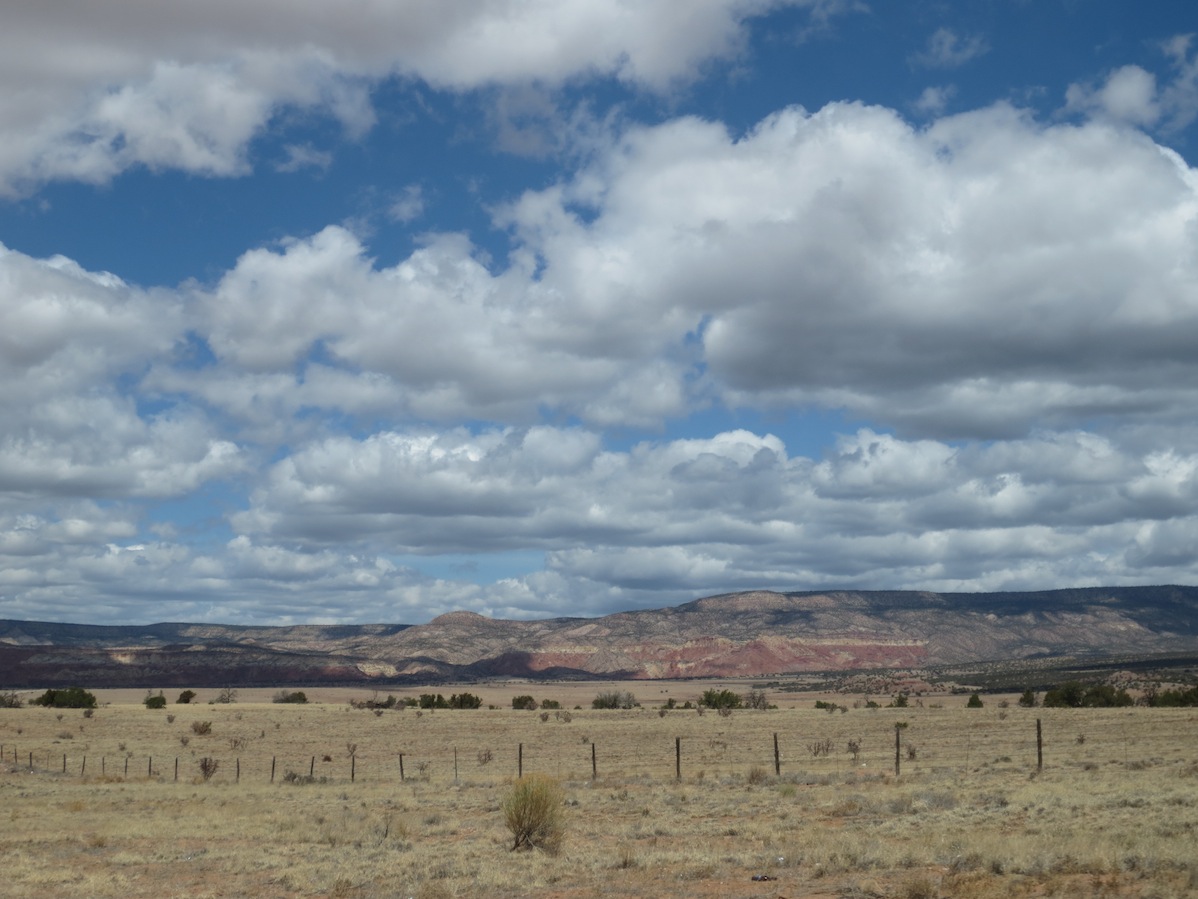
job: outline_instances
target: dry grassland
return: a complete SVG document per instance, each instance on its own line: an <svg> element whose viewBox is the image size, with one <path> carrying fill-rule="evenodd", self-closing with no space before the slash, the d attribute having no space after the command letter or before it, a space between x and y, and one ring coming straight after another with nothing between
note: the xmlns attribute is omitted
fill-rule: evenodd
<svg viewBox="0 0 1198 899"><path fill-rule="evenodd" d="M272 705L264 694L243 691L236 704L142 708L139 693L98 693L103 704L89 719L80 710L0 709L0 896L93 897L641 897L839 897L1198 896L1198 714L1191 710L1000 710L992 697L980 711L946 699L941 707L817 712L809 697L781 694L777 711L658 712L662 697L695 698L707 685L630 684L646 707L629 711L512 711L511 697L522 692L584 706L605 684L551 687L516 684L465 687L502 708L471 711L356 710L343 700L368 694L311 691L326 702L304 706ZM566 786L568 831L561 854L513 853L499 806L517 772L521 744L524 771L551 774ZM1036 773L1035 719L1044 722L1044 770ZM894 775L895 723L902 721L901 775ZM219 762L211 781L202 781L198 761L206 756ZM310 769L316 783L283 782ZM774 734L780 747L781 777L774 774ZM196 734L192 724L208 721L211 734ZM860 742L857 761L846 749L850 741ZM674 776L680 744L682 777ZM592 780L592 743L599 776Z"/></svg>

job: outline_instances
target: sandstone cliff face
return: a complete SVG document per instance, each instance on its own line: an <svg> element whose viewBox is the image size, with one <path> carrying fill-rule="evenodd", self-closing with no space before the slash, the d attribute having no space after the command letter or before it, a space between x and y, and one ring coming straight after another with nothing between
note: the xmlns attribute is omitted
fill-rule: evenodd
<svg viewBox="0 0 1198 899"><path fill-rule="evenodd" d="M797 672L916 667L1044 656L1198 651L1198 587L1141 587L998 594L939 594L923 592L752 592L703 598L674 608L619 613L595 619L562 618L538 621L497 621L469 612L452 612L423 625L303 626L276 628L173 624L115 628L0 620L0 688L67 684L161 686L179 685L364 683L497 676L658 678L750 676Z"/></svg>

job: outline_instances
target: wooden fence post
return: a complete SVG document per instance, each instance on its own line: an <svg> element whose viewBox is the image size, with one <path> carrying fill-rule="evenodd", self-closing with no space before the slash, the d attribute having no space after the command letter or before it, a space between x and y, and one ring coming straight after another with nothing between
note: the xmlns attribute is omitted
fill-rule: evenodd
<svg viewBox="0 0 1198 899"><path fill-rule="evenodd" d="M458 751L455 745L454 750L454 782L456 785L459 781Z"/></svg>
<svg viewBox="0 0 1198 899"><path fill-rule="evenodd" d="M239 783L240 777L240 757L237 757L236 762L236 778L235 782Z"/></svg>
<svg viewBox="0 0 1198 899"><path fill-rule="evenodd" d="M351 756L351 783L355 782L356 776L356 753Z"/></svg>
<svg viewBox="0 0 1198 899"><path fill-rule="evenodd" d="M152 777L152 756L148 757L147 772L147 778Z"/></svg>
<svg viewBox="0 0 1198 899"><path fill-rule="evenodd" d="M273 783L275 779L276 763L276 757L272 755L272 764L271 769L270 782Z"/></svg>
<svg viewBox="0 0 1198 899"><path fill-rule="evenodd" d="M64 774L66 773L67 765L67 757L65 753L63 754L62 773Z"/></svg>
<svg viewBox="0 0 1198 899"><path fill-rule="evenodd" d="M404 754L401 752L399 755L399 765L401 782L405 781L404 766L403 760L404 758Z"/></svg>
<svg viewBox="0 0 1198 899"><path fill-rule="evenodd" d="M518 778L522 778L522 773L523 765L522 761L523 751L523 746L521 742L518 746Z"/></svg>
<svg viewBox="0 0 1198 899"><path fill-rule="evenodd" d="M681 737L676 737L675 745L676 765L676 779L681 781Z"/></svg>
<svg viewBox="0 0 1198 899"><path fill-rule="evenodd" d="M1042 733L1041 718L1036 718L1036 734L1037 756L1037 771L1042 770L1043 764L1042 741Z"/></svg>
<svg viewBox="0 0 1198 899"><path fill-rule="evenodd" d="M174 781L177 782L178 778L179 760L176 755L174 765Z"/></svg>
<svg viewBox="0 0 1198 899"><path fill-rule="evenodd" d="M312 755L310 765L310 772L309 776L310 778L314 776L314 770L315 756Z"/></svg>
<svg viewBox="0 0 1198 899"><path fill-rule="evenodd" d="M597 779L597 770L596 747L594 742L591 742L591 749L592 775L592 780Z"/></svg>
<svg viewBox="0 0 1198 899"><path fill-rule="evenodd" d="M896 777L900 776L900 764L901 766L900 756L901 726L897 723L895 726L895 762L894 764Z"/></svg>
<svg viewBox="0 0 1198 899"><path fill-rule="evenodd" d="M773 732L773 737L774 759L775 775L779 777L781 773L780 766L780 753L778 736L777 732Z"/></svg>
<svg viewBox="0 0 1198 899"><path fill-rule="evenodd" d="M125 758L124 771L124 776L127 777L128 775L129 756L127 754Z"/></svg>
<svg viewBox="0 0 1198 899"><path fill-rule="evenodd" d="M86 771L86 755L84 755L82 759L80 777L84 776Z"/></svg>

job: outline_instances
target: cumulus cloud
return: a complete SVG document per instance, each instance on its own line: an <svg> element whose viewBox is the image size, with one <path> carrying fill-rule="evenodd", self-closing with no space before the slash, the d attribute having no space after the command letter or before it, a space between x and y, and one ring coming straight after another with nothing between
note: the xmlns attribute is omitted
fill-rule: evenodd
<svg viewBox="0 0 1198 899"><path fill-rule="evenodd" d="M608 608L615 590L623 603L650 604L691 592L808 585L882 586L895 580L934 589L1033 587L1047 566L1067 584L1128 578L1150 566L1183 581L1193 576L1193 558L1164 550L1192 532L1193 504L1198 497L1198 456L1130 450L1114 440L1083 431L1039 435L1001 444L958 447L932 440L907 441L865 429L845 438L821 461L790 455L777 437L736 430L705 439L642 443L625 452L606 451L595 433L540 427L524 430L440 433L381 433L359 441L340 437L312 445L275 466L245 512L234 519L245 545L301 545L321 557L348 538L375 553L431 554L537 548L546 552L547 573L519 581L546 609L567 598L592 612ZM1062 569L1061 557L1081 553Z"/></svg>
<svg viewBox="0 0 1198 899"><path fill-rule="evenodd" d="M6 10L6 27L0 37L0 123L6 137L0 152L0 195L17 195L49 180L72 179L100 183L137 164L223 177L247 171L249 145L279 110L294 109L338 119L351 135L363 133L375 120L368 89L387 77L416 78L441 89L463 91L498 85L560 85L583 75L611 77L658 93L694 77L706 62L735 55L743 45L746 21L776 6L795 4L829 12L819 0L706 0L689 4L685 17L669 2L473 2L437 4L414 1L386 4L355 0L332 9L316 0L274 0L250 5L226 0L176 6L143 0L108 6L79 4L66 16L42 3L20 1Z"/></svg>

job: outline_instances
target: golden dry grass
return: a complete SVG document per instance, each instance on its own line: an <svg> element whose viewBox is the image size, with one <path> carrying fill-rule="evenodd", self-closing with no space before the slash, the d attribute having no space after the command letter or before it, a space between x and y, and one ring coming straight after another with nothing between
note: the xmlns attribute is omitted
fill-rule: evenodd
<svg viewBox="0 0 1198 899"><path fill-rule="evenodd" d="M99 693L103 706L88 720L79 710L0 709L0 861L0 896L104 897L221 896L459 897L812 896L937 897L1198 895L1198 715L1192 710L1076 710L964 709L954 699L941 708L815 711L810 698L784 694L775 712L658 712L663 697L694 698L708 685L627 684L647 707L626 712L569 709L570 716L498 709L424 712L351 710L345 699L365 692L312 692L329 702L304 706L271 705L267 693L243 691L237 704L141 708L141 693ZM566 788L566 838L560 854L512 853L501 804L516 775L521 746L524 772L558 777ZM538 689L517 684L464 687L501 706L522 692L584 706L605 684ZM894 777L894 724L904 720L902 774ZM1044 721L1045 768L1036 773L1035 718ZM220 763L210 782L201 780L197 761L207 755ZM305 779L311 769L317 783L283 783L287 771ZM774 776L774 733L781 749L782 777ZM856 765L845 748L851 739L862 744ZM197 721L212 721L211 735L193 733ZM676 740L680 740L682 777L675 779ZM599 777L590 777L593 742Z"/></svg>

